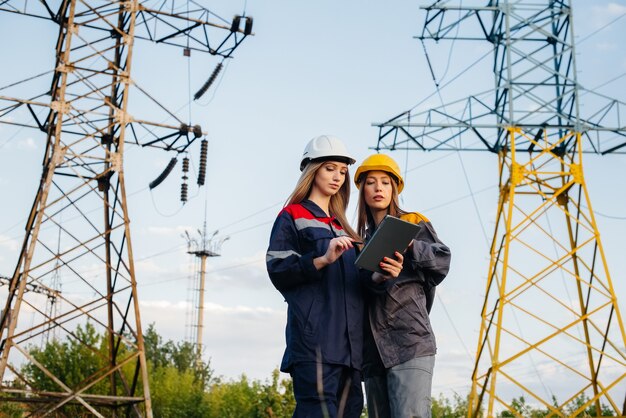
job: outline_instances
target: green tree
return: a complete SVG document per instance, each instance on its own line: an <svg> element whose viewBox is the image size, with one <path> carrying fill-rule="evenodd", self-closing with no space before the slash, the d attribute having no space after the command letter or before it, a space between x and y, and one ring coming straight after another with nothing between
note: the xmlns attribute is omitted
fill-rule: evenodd
<svg viewBox="0 0 626 418"><path fill-rule="evenodd" d="M165 418L186 417L209 417L209 410L208 395L205 390L212 374L210 367L199 359L194 345L188 342L175 343L170 340L165 342L155 329L154 324L150 324L144 335L144 343L148 367L152 406L155 417Z"/></svg>
<svg viewBox="0 0 626 418"><path fill-rule="evenodd" d="M256 408L257 406L256 416L261 417L291 417L295 408L295 399L293 395L293 385L291 379L286 379L280 380L280 371L276 368L272 373L271 381L267 382L262 386L262 390L258 395L256 401Z"/></svg>
<svg viewBox="0 0 626 418"><path fill-rule="evenodd" d="M151 323L144 335L145 346L153 411L156 418L290 418L295 407L291 379L282 379L278 369L274 369L269 380L250 380L245 374L234 380L228 380L214 376L209 364L201 361L198 357L194 345L187 342L164 341ZM106 366L108 359L108 341L88 323L75 329L72 337L64 341L52 340L42 347L33 347L30 352L34 359L69 387L77 387L89 381ZM433 399L432 414L433 418L454 418L467 416L468 398L454 393L452 400L441 395ZM503 411L498 416L502 418L520 416L527 418L537 418L545 416L550 412L548 408L538 408L528 403L524 397L512 398L510 405L513 411ZM33 390L58 391L60 386L33 364L22 366L21 372L32 384ZM32 405L15 402L5 402L2 398L10 398L9 394L0 392L0 417L21 418ZM562 415L571 416L590 400L586 394L582 394L560 409ZM82 407L68 405L59 410L59 415L77 417L88 416ZM576 416L583 418L598 416L595 403L588 406ZM121 370L125 379L130 383L135 366L131 364ZM98 383L97 393L108 393L110 381L106 379ZM610 407L602 403L599 416L615 416ZM123 358L128 348L121 343L118 357ZM553 397L553 404L557 409L559 404ZM121 386L117 393L124 393ZM105 416L110 414L106 411L102 411Z"/></svg>
<svg viewBox="0 0 626 418"><path fill-rule="evenodd" d="M29 351L32 357L65 386L72 388L84 387L101 375L108 361L108 357L102 336L97 334L93 324L87 323L83 326L78 326L75 330L72 337L64 341L52 340L43 347L32 347ZM38 391L65 392L63 386L51 378L39 367L32 363L28 363L22 368L22 372L30 383L32 388ZM84 416L84 407L70 403L59 408L59 413L63 416ZM105 394L110 393L110 384L108 379L103 379L83 392ZM121 350L125 349L121 345Z"/></svg>
<svg viewBox="0 0 626 418"><path fill-rule="evenodd" d="M209 416L209 409L208 396L205 392L202 382L198 380L197 376L192 370L180 371L175 367L170 365L166 365L152 370L149 378L153 412L155 417L164 418L181 418L185 417L194 418L201 418Z"/></svg>
<svg viewBox="0 0 626 418"><path fill-rule="evenodd" d="M553 407L566 416L573 417L587 418L601 416L615 416L613 410L608 406L604 404L600 405L601 409L600 414L596 414L596 405L592 404L576 415L575 412L588 402L590 398L586 396L587 395L583 393L575 398L567 405L563 408L559 408L559 404L555 396L552 397ZM520 416L530 418L541 418L553 412L548 408L538 408L527 404L524 396L518 398L514 398L511 402L511 406L515 413L510 411L504 411L498 416L504 418Z"/></svg>
<svg viewBox="0 0 626 418"><path fill-rule="evenodd" d="M210 364L204 362L198 357L196 348L191 342L183 342L175 343L172 341L163 342L162 338L156 331L154 324L150 324L144 335L144 344L147 361L150 367L156 370L161 367L173 367L182 372L192 371L203 384L208 384L213 372L210 368Z"/></svg>
<svg viewBox="0 0 626 418"><path fill-rule="evenodd" d="M510 405L514 412L510 411L503 411L500 415L500 417L505 418L509 418L516 417L520 415L526 417L533 416L533 408L526 403L524 396L520 396L519 398L513 398Z"/></svg>
<svg viewBox="0 0 626 418"><path fill-rule="evenodd" d="M22 418L25 410L26 410L25 405L18 402L7 402L5 399L11 396L0 392L0 417L5 418Z"/></svg>
<svg viewBox="0 0 626 418"><path fill-rule="evenodd" d="M463 398L455 392L452 401L440 394L438 398L434 398L432 402L432 418L454 418L467 416L468 406L468 397Z"/></svg>
<svg viewBox="0 0 626 418"><path fill-rule="evenodd" d="M574 415L574 412L579 409L591 399L584 393L583 393L577 397L570 403L565 407L565 413L569 416L573 416L588 418L586 417L609 416L615 416L613 410L608 406L604 404L600 404L600 412L598 415L596 405L597 404L593 403L582 411L580 414Z"/></svg>
<svg viewBox="0 0 626 418"><path fill-rule="evenodd" d="M209 389L208 395L209 403L209 418L233 418L246 417L255 418L257 410L255 403L256 394L261 391L257 381L249 382L244 373L239 380L224 382L219 379L214 380Z"/></svg>
<svg viewBox="0 0 626 418"><path fill-rule="evenodd" d="M65 385L71 388L77 387L82 383L92 379L106 363L108 357L102 354L102 338L91 324L87 323L84 327L78 326L75 331L75 338L69 339L65 341L53 340L47 343L43 348L33 347L29 352L37 362L41 364ZM37 390L50 391L57 391L62 390L60 386L38 367L30 362L22 369L25 375ZM107 382L103 381L95 385L89 392L101 392Z"/></svg>

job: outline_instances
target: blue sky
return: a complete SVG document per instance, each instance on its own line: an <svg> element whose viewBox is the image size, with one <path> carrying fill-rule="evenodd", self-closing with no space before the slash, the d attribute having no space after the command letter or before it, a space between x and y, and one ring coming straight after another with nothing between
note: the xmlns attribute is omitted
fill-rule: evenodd
<svg viewBox="0 0 626 418"><path fill-rule="evenodd" d="M342 138L358 160L365 158L376 143L377 131L370 123L385 120L418 103L436 90L419 42L412 37L420 32L423 18L418 1L373 2L324 0L313 2L247 0L246 13L254 17L254 37L247 38L209 93L188 108L189 97L206 79L217 62L193 53L189 63L179 50L140 42L135 47L133 78L182 118L202 125L210 139L206 186L199 190L192 186L190 201L183 207L178 200L179 166L163 184L151 192L147 188L173 155L130 147L124 157L143 324L153 323L163 336L180 341L185 335L190 260L181 233L201 228L206 215L209 230L231 238L222 245L221 257L209 260L204 340L206 356L217 373L231 378L245 372L249 377L265 379L279 363L284 346L285 303L266 277L264 260L271 224L298 179L299 158L308 139L325 132ZM486 235L491 236L497 204L497 158L489 153L426 153L397 151L391 155L401 164L407 185L401 201L405 209L421 211L431 219L443 241L451 247L454 257L451 272L439 291L432 316L439 347L433 392L468 392L479 323L479 315L488 263ZM580 84L626 102L626 17L626 1L577 1L573 2L576 34L582 41L576 50ZM40 176L44 139L35 132L0 125L0 194L3 198L0 220L0 275L12 275L24 226ZM620 180L624 174L624 156L586 157L586 177L622 313L626 294L626 261L622 255L626 236L626 190ZM56 33L53 26L39 21L35 27L28 18L0 14L0 28L5 65L0 75L0 87L51 68ZM465 97L480 83L493 84L489 58L481 68L441 92L446 102ZM447 79L476 58L486 45L456 43ZM443 74L451 44L428 45L436 74ZM243 10L244 1L211 1L217 13L227 18ZM140 105L136 90L131 99L131 111L154 120ZM192 161L197 165L198 147L191 151ZM439 105L438 99L430 99L423 107ZM347 213L352 220L356 195Z"/></svg>

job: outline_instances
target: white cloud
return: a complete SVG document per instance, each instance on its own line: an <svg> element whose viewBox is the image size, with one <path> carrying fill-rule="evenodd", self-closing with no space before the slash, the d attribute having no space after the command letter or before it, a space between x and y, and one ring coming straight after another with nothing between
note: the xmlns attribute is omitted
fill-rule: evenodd
<svg viewBox="0 0 626 418"><path fill-rule="evenodd" d="M213 263L209 263L207 270L207 275L211 278L211 282L220 287L227 286L239 288L258 288L261 282L269 282L266 269L265 260L265 253L258 252L248 257L233 258L229 258L228 264L220 265Z"/></svg>
<svg viewBox="0 0 626 418"><path fill-rule="evenodd" d="M617 49L617 44L613 42L597 42L596 45L597 49L603 51L612 51Z"/></svg>
<svg viewBox="0 0 626 418"><path fill-rule="evenodd" d="M0 144L5 151L11 150L26 151L35 151L39 149L39 142L45 141L45 138L40 138L40 140L36 140L32 137L22 137L18 138L14 136L9 136L1 140Z"/></svg>
<svg viewBox="0 0 626 418"><path fill-rule="evenodd" d="M272 370L279 365L284 348L284 328L286 317L284 310L273 309L266 306L255 306L243 305L229 306L217 303L210 302L205 305L203 336L205 361L209 359L216 374L229 378L235 378L244 373L251 378L260 379L269 379ZM157 332L166 340L182 341L185 335L186 316L188 304L184 302L172 302L163 300L141 301L144 328L154 322Z"/></svg>
<svg viewBox="0 0 626 418"><path fill-rule="evenodd" d="M148 309L154 308L161 309L172 309L180 311L185 310L189 307L188 303L183 301L174 302L166 300L153 300L149 301L140 301L140 305Z"/></svg>
<svg viewBox="0 0 626 418"><path fill-rule="evenodd" d="M2 247L11 251L17 251L20 245L19 241L14 238L4 235L0 234L0 247Z"/></svg>
<svg viewBox="0 0 626 418"><path fill-rule="evenodd" d="M615 17L626 13L626 6L616 3L609 3L606 7L607 12L611 15Z"/></svg>
<svg viewBox="0 0 626 418"><path fill-rule="evenodd" d="M38 148L37 142L31 137L28 137L17 140L16 144L16 148L19 150L29 151L32 150L37 150Z"/></svg>
<svg viewBox="0 0 626 418"><path fill-rule="evenodd" d="M626 6L616 3L611 3L604 5L597 5L592 7L591 21L594 28L598 29L603 26L608 24L613 20L626 13Z"/></svg>
<svg viewBox="0 0 626 418"><path fill-rule="evenodd" d="M135 270L137 275L145 275L164 274L170 271L169 269L159 264L152 259L148 259L135 262Z"/></svg>

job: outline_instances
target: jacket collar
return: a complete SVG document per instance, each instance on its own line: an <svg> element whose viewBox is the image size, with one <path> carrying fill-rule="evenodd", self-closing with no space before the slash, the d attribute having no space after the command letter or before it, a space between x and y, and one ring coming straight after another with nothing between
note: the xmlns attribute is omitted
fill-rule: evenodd
<svg viewBox="0 0 626 418"><path fill-rule="evenodd" d="M307 199L303 201L302 200L301 205L309 211L316 217L321 218L329 218L329 217L317 204L310 200Z"/></svg>
<svg viewBox="0 0 626 418"><path fill-rule="evenodd" d="M306 199L300 203L301 205L317 218L329 220L327 223L332 224L339 229L343 229L343 227L339 221L335 216L328 216L317 204L310 200Z"/></svg>

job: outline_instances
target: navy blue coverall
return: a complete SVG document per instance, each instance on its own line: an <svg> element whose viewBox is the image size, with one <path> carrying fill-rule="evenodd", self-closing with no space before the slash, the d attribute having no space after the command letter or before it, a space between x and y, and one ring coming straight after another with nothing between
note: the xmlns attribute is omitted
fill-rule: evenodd
<svg viewBox="0 0 626 418"><path fill-rule="evenodd" d="M280 212L273 226L266 258L267 268L272 283L281 293L288 305L286 332L286 348L281 365L281 371L291 373L297 405L293 417L323 417L326 411L330 417L358 418L362 412L363 400L361 381L363 326L364 311L362 287L357 269L354 265L355 249L346 250L339 259L318 271L312 261L325 254L332 238L348 235L334 217L328 217L322 209L311 201L306 200L298 204L289 205ZM341 401L344 389L349 391L345 405ZM320 377L323 383L323 391L317 390Z"/></svg>

